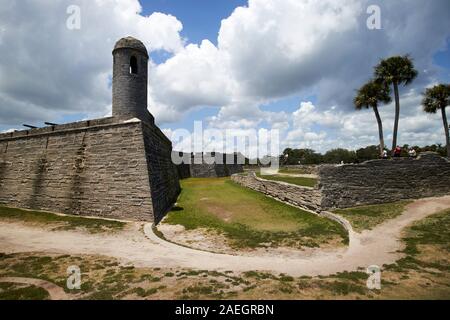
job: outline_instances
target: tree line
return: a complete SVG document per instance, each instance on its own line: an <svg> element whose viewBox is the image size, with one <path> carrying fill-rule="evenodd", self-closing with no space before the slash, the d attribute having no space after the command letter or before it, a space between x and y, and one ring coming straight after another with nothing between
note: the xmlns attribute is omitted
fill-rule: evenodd
<svg viewBox="0 0 450 320"><path fill-rule="evenodd" d="M342 148L338 148L330 150L323 154L317 152L311 149L298 149L286 148L280 158L280 165L296 165L301 164L308 165L329 163L327 164L350 163L358 163L370 160L379 159L380 157L379 150L379 146L371 145L357 150L355 151ZM445 156L447 151L445 147L439 144L422 147L416 146L403 145L402 150L402 156L408 157L408 148L413 147L418 153L423 152L430 151L439 153L441 156Z"/></svg>

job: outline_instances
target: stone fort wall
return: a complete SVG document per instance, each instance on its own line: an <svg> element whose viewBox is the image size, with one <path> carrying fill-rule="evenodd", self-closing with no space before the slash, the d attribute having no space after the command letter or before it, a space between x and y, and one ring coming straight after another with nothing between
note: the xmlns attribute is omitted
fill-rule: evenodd
<svg viewBox="0 0 450 320"><path fill-rule="evenodd" d="M243 165L238 163L238 156L231 154L224 154L218 153L217 156L222 158L222 163L210 163L203 159L202 163L195 163L193 155L187 157L190 159L189 163L184 163L177 165L177 168L180 179L183 179L191 177L199 178L222 177L226 177L234 174L243 172ZM174 153L182 154L183 153L174 151Z"/></svg>
<svg viewBox="0 0 450 320"><path fill-rule="evenodd" d="M0 135L0 203L11 206L75 214L136 220L159 221L175 200L180 189L176 172L170 158L171 146L170 142L156 126L144 123L138 120L126 121L112 117L101 119L15 132Z"/></svg>
<svg viewBox="0 0 450 320"><path fill-rule="evenodd" d="M407 158L401 158L389 160L374 160L365 162L361 164L354 164L338 166L321 166L319 170L319 187L322 194L322 208L342 208L361 205L393 202L405 199L413 199L450 194L450 163L448 159L441 157L435 153L421 153L417 159Z"/></svg>
<svg viewBox="0 0 450 320"><path fill-rule="evenodd" d="M232 175L232 180L237 183L243 186L262 193L277 199L308 210L319 212L322 210L321 205L322 196L320 190L314 188L306 187L280 182L258 178L253 171L247 174L238 174Z"/></svg>
<svg viewBox="0 0 450 320"><path fill-rule="evenodd" d="M403 158L388 160L372 160L360 164L338 165L320 165L318 174L319 182L315 188L302 187L280 182L257 178L254 173L232 175L232 180L241 185L263 193L288 203L317 212L339 208L345 208L364 205L387 203L403 200L445 195L450 193L450 161L434 153L422 153L417 159Z"/></svg>
<svg viewBox="0 0 450 320"><path fill-rule="evenodd" d="M180 189L179 179L176 166L173 163L171 157L172 149L172 145L170 141L162 132L159 128L146 122L143 122L143 131L145 151L148 168L148 176L150 181L151 197L153 207L154 221L159 222L164 216L169 208L176 202Z"/></svg>

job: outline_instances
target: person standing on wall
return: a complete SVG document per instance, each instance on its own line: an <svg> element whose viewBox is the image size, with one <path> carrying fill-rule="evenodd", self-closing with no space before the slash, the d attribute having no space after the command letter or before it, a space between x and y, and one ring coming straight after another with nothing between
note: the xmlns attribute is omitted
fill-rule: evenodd
<svg viewBox="0 0 450 320"><path fill-rule="evenodd" d="M397 145L397 146L394 150L394 156L395 158L399 158L401 155L401 151L402 151L401 147Z"/></svg>
<svg viewBox="0 0 450 320"><path fill-rule="evenodd" d="M409 157L412 158L416 158L417 156L417 154L414 148L410 148L408 152Z"/></svg>

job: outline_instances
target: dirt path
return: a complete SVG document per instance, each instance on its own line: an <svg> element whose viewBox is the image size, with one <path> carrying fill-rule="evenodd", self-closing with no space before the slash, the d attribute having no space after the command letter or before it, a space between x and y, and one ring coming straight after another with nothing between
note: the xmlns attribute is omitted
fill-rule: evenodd
<svg viewBox="0 0 450 320"><path fill-rule="evenodd" d="M179 267L199 269L243 271L253 270L264 271L270 271L289 274L294 276L307 275L326 275L344 271L352 271L360 267L393 263L402 256L397 252L403 246L399 239L403 228L415 221L419 220L450 207L450 196L437 198L430 198L418 200L407 206L403 214L378 226L375 229L358 234L350 231L350 243L347 250L339 250L335 252L319 252L303 257L290 258L277 256L273 257L237 256L204 252L182 247L162 240L154 235L149 224L144 226L145 236L142 230L142 224L134 224L127 230L118 234L93 235L70 231L51 232L17 223L0 223L0 251L9 253L14 252L49 252L71 254L89 254L111 256L119 259L124 262L131 263L138 267Z"/></svg>
<svg viewBox="0 0 450 320"><path fill-rule="evenodd" d="M68 300L69 298L62 288L50 282L44 280L38 279L29 278L15 277L4 277L0 278L0 282L13 283L32 285L42 288L48 292L51 300Z"/></svg>

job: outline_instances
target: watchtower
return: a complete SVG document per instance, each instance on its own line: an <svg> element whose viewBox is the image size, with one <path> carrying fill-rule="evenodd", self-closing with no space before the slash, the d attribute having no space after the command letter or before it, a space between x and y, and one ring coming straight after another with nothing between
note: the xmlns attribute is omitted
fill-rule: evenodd
<svg viewBox="0 0 450 320"><path fill-rule="evenodd" d="M132 37L127 37L119 40L115 45L113 52L113 73L112 90L113 94L112 101L112 115L124 118L137 118L144 121L149 121L153 122L153 116L147 111L147 94L148 72L148 61L149 57L145 45L140 41Z"/></svg>

